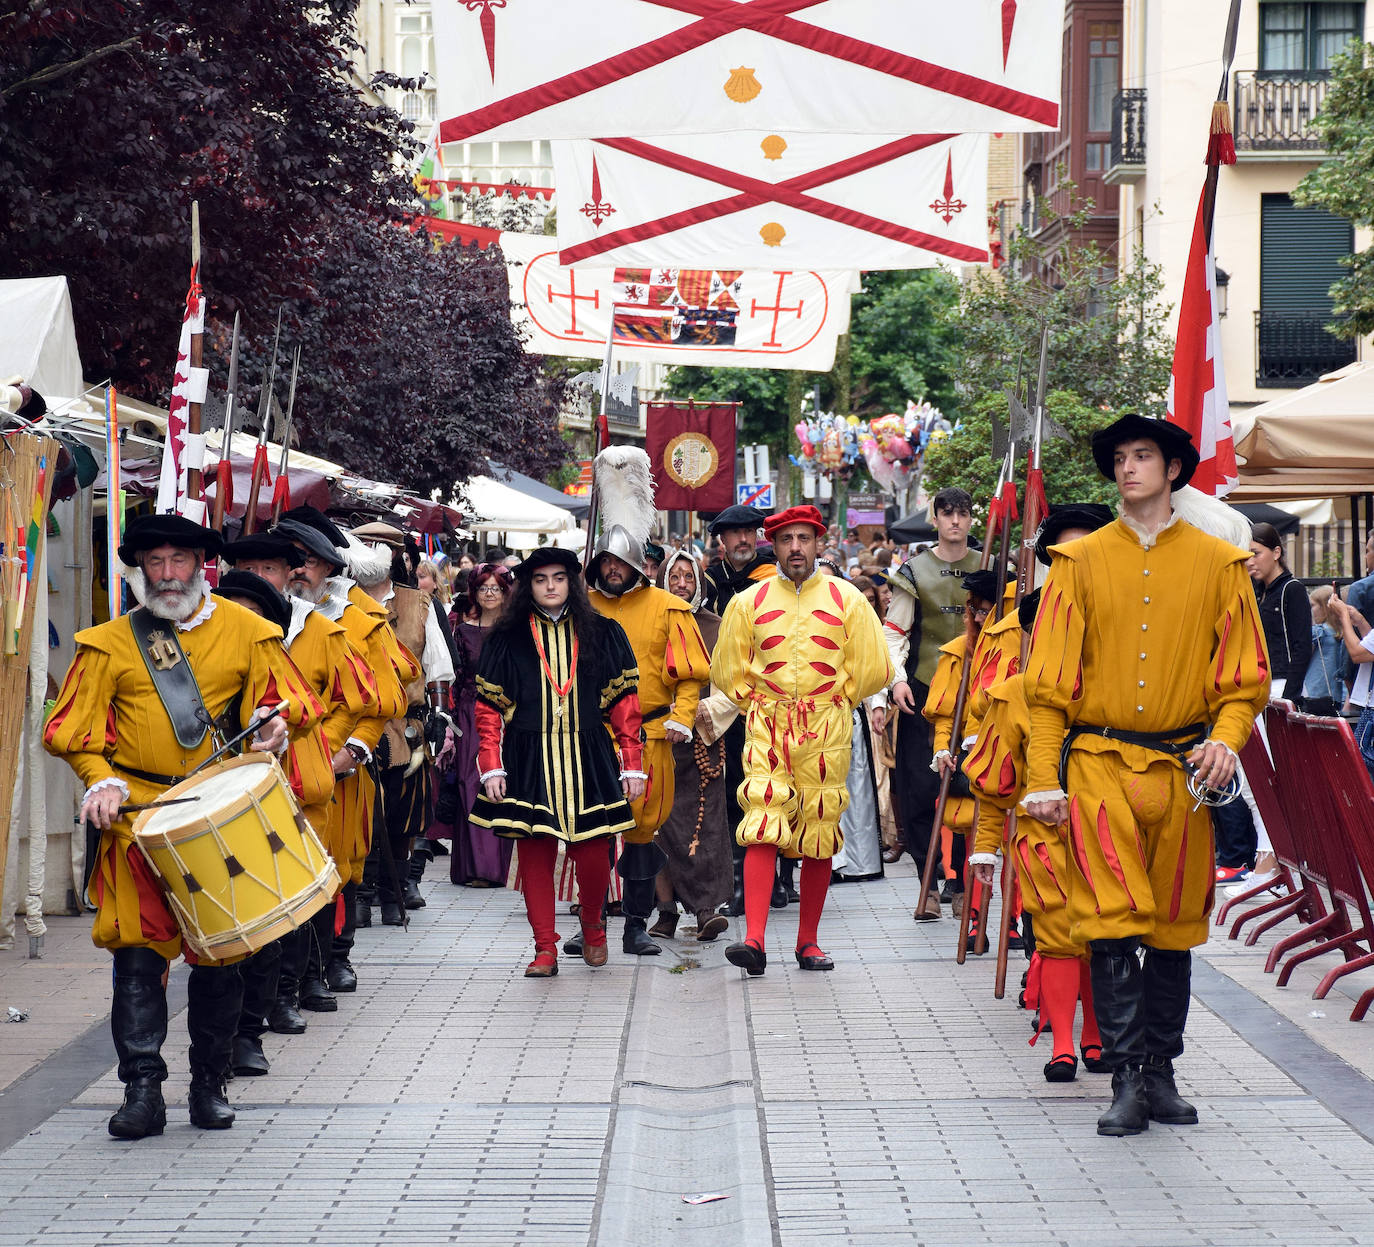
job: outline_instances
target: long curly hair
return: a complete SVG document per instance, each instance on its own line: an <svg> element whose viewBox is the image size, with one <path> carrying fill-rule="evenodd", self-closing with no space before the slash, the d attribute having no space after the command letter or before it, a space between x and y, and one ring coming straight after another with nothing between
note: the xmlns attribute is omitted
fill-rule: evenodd
<svg viewBox="0 0 1374 1247"><path fill-rule="evenodd" d="M591 604L583 576L569 573L569 592L566 609L572 620L584 654L594 653L605 627L606 621ZM536 610L532 589L532 578L516 576L514 589L507 598L502 614L493 627L493 632L523 633L527 627L530 614Z"/></svg>

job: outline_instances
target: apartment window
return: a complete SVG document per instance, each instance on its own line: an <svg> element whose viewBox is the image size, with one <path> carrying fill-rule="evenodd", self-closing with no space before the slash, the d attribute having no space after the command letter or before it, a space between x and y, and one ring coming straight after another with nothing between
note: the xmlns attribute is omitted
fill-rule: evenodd
<svg viewBox="0 0 1374 1247"><path fill-rule="evenodd" d="M421 40L417 37L409 37L402 40L401 47L401 72L403 77L412 78L419 78L423 72L424 52Z"/></svg>
<svg viewBox="0 0 1374 1247"><path fill-rule="evenodd" d="M1096 133L1109 132L1111 128L1112 102L1119 88L1120 66L1121 27L1119 22L1090 22L1088 26L1088 96L1087 131Z"/></svg>
<svg viewBox="0 0 1374 1247"><path fill-rule="evenodd" d="M403 33L418 33L422 30L421 17L417 15L404 15L399 18L399 24L398 29Z"/></svg>
<svg viewBox="0 0 1374 1247"><path fill-rule="evenodd" d="M1335 58L1352 41L1362 37L1365 5L1334 0L1307 0L1306 3L1270 2L1260 3L1260 71L1275 74L1314 73L1323 74L1329 71Z"/></svg>

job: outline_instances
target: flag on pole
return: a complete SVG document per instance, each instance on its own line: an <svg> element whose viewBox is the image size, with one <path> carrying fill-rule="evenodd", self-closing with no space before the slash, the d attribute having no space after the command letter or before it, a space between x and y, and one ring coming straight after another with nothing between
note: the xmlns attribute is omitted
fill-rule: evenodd
<svg viewBox="0 0 1374 1247"><path fill-rule="evenodd" d="M655 477L656 505L662 510L719 512L734 504L737 402L684 402L668 400L646 403L646 447Z"/></svg>
<svg viewBox="0 0 1374 1247"><path fill-rule="evenodd" d="M204 403L208 385L208 368L191 368L191 338L203 332L205 303L199 282L198 265L193 263L180 337L155 509L157 513L188 514L188 501L199 506L203 516L203 500L187 500L187 470L191 466L188 448L192 451L188 421L188 410L190 403ZM201 438L201 459L203 459L203 434ZM191 515L198 523L201 516Z"/></svg>
<svg viewBox="0 0 1374 1247"><path fill-rule="evenodd" d="M426 214L438 219L447 220L451 215L447 197L448 181L439 138L439 126L436 120L421 156L413 180L415 190L425 206Z"/></svg>
<svg viewBox="0 0 1374 1247"><path fill-rule="evenodd" d="M118 618L121 612L123 579L118 570L121 564L117 549L122 542L123 498L121 484L120 446L117 413L117 397L115 389L107 386L105 409L106 425L107 536L106 547L106 567L109 619Z"/></svg>
<svg viewBox="0 0 1374 1247"><path fill-rule="evenodd" d="M1189 483L1199 491L1222 498L1239 482L1221 350L1213 247L1208 243L1205 216L1207 193L1205 189L1198 208L1180 304L1176 342L1167 400L1168 420L1187 430L1200 455L1200 464Z"/></svg>

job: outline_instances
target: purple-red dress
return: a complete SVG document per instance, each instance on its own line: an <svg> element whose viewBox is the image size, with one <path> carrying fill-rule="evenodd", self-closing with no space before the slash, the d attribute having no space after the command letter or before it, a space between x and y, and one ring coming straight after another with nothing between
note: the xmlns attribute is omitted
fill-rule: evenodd
<svg viewBox="0 0 1374 1247"><path fill-rule="evenodd" d="M467 621L454 621L454 638L466 656L465 667L455 690L455 723L462 733L456 744L458 753L443 775L435 820L428 833L430 838L451 838L450 875L453 884L473 886L505 886L508 877L514 842L494 835L489 829L472 824L468 819L479 789L477 755L479 742L475 716L476 689L475 674L488 630Z"/></svg>

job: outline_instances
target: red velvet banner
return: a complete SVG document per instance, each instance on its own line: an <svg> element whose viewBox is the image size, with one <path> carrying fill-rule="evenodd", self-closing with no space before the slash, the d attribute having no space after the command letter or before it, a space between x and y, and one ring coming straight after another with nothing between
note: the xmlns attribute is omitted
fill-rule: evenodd
<svg viewBox="0 0 1374 1247"><path fill-rule="evenodd" d="M717 512L734 504L737 402L717 402L699 403L668 400L646 403L646 446L655 479L656 504L660 509Z"/></svg>

